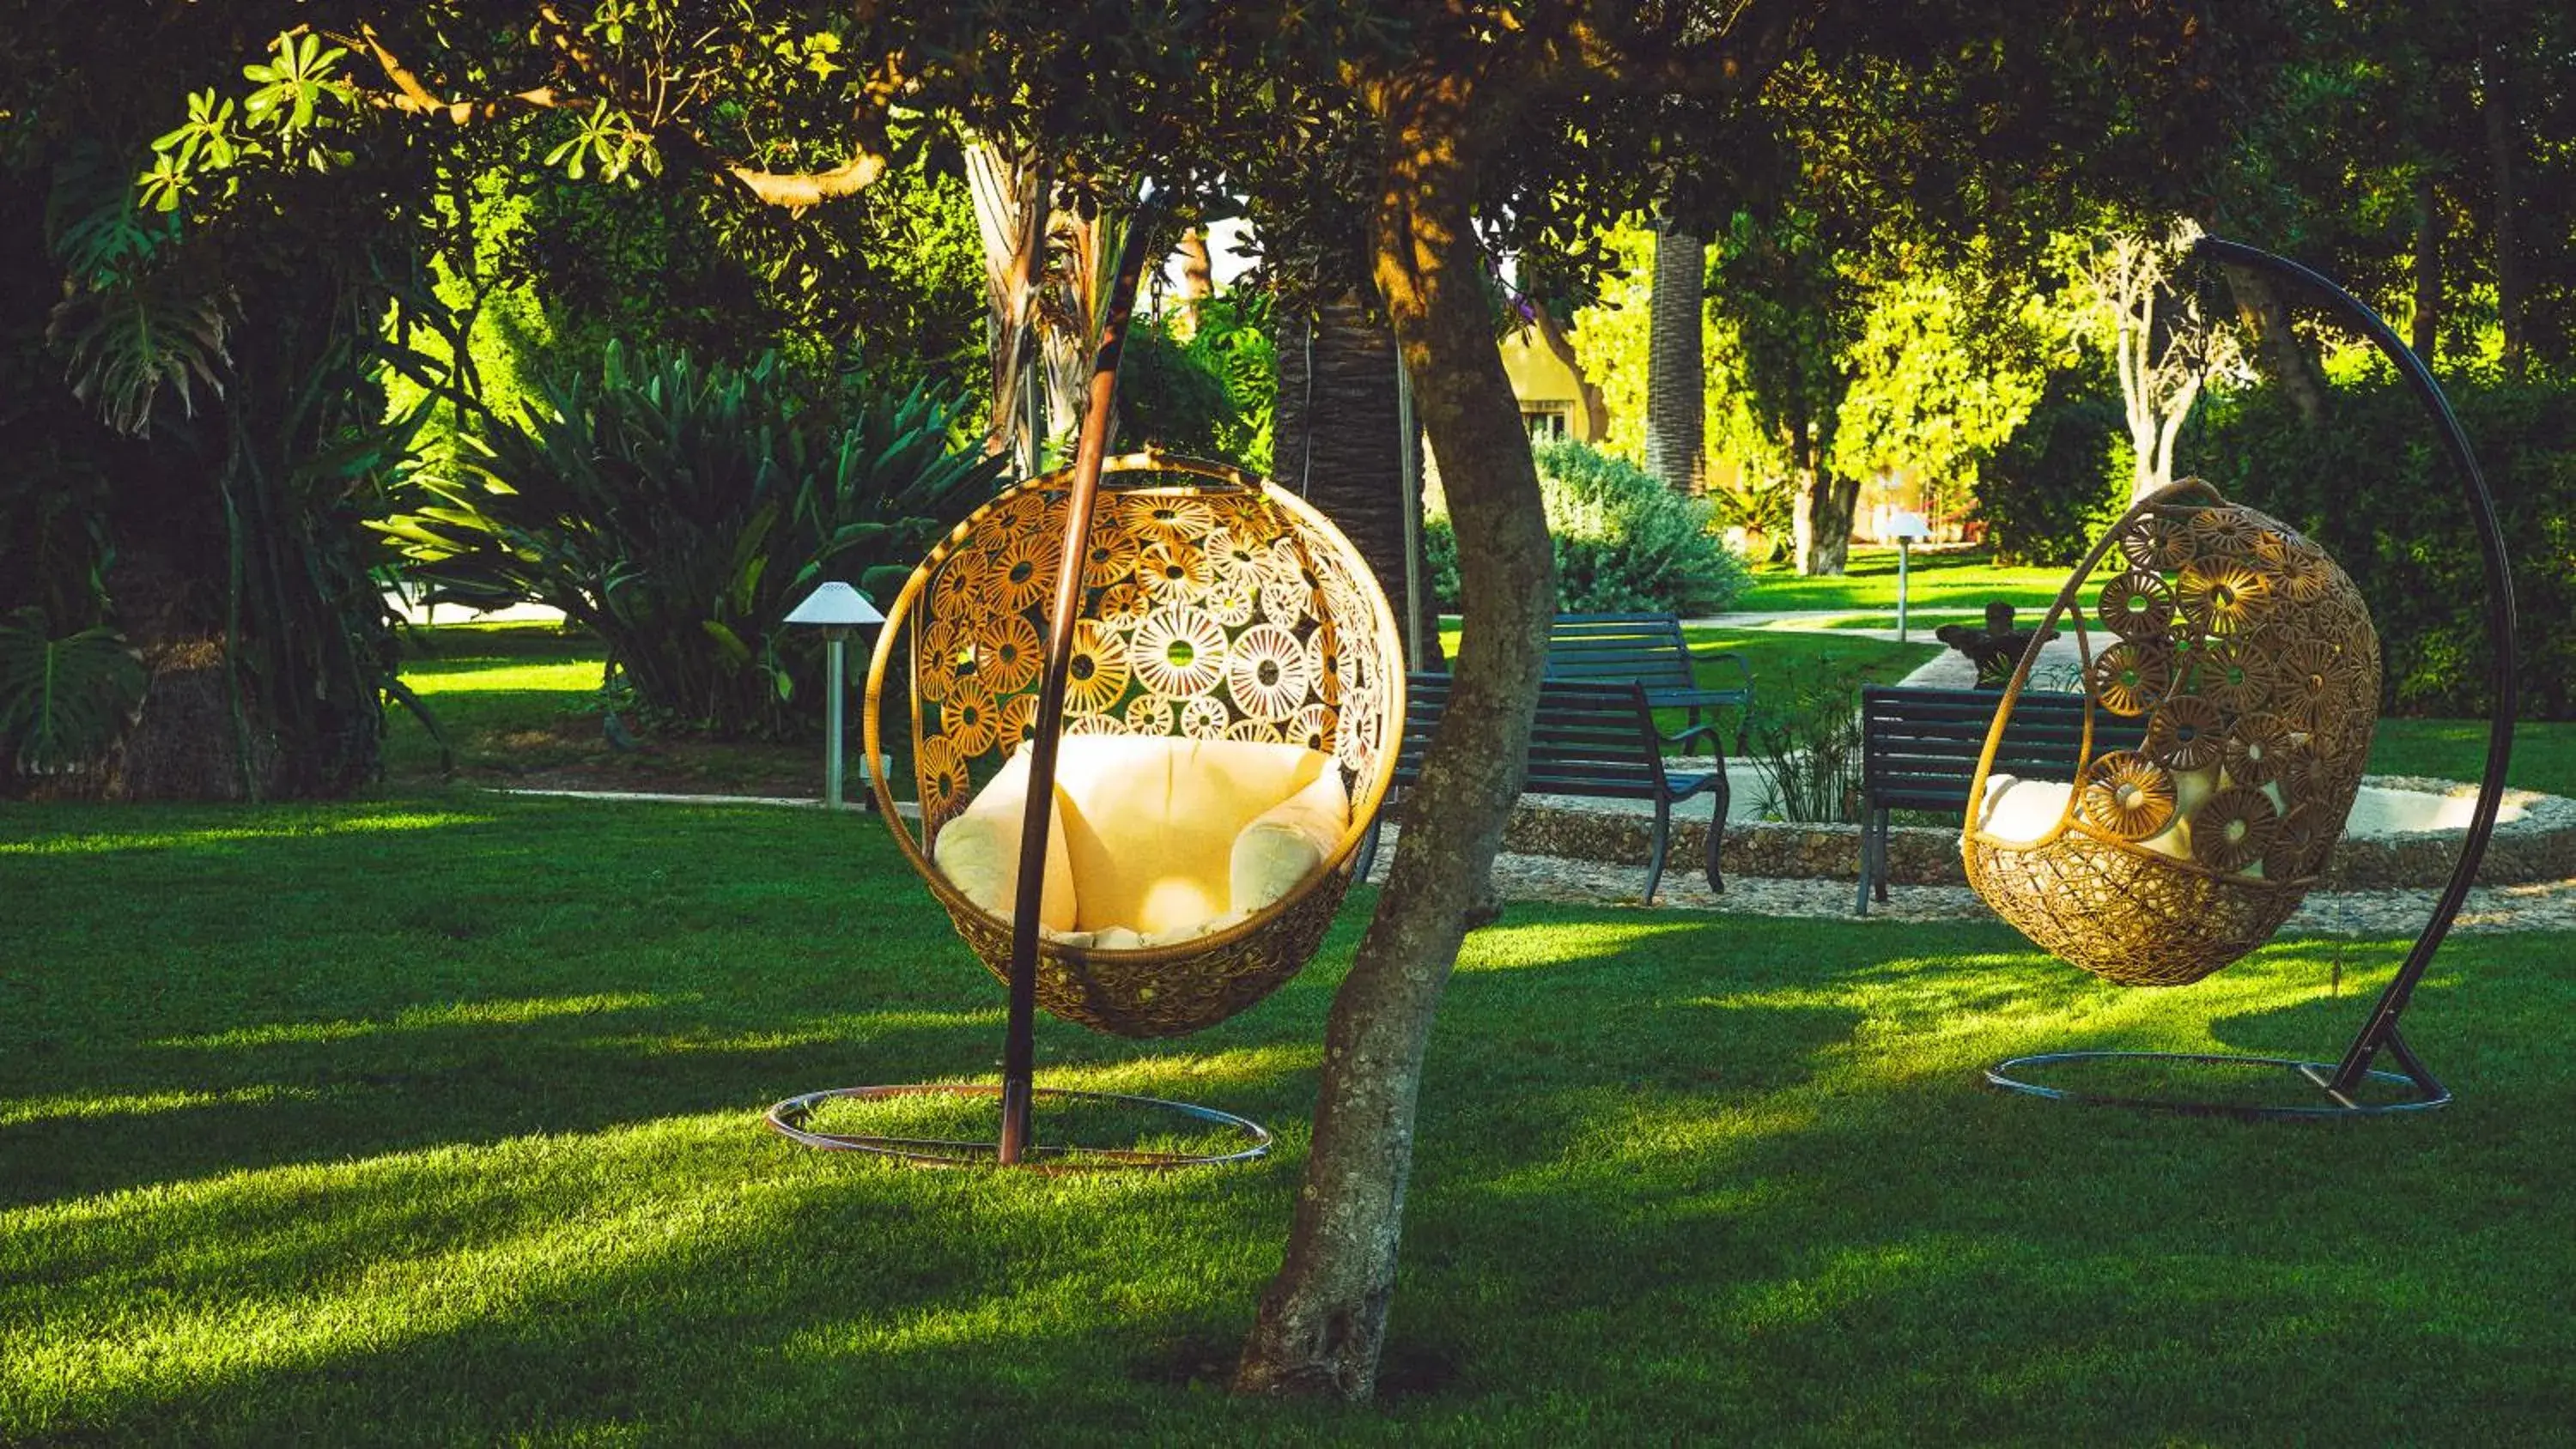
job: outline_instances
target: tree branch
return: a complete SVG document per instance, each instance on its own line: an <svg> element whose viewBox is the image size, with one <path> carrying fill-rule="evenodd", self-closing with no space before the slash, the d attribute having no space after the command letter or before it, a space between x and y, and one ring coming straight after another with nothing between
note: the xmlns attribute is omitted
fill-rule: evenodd
<svg viewBox="0 0 2576 1449"><path fill-rule="evenodd" d="M884 174L890 162L883 149L859 144L853 157L826 170L774 173L726 158L694 128L653 108L634 135L680 152L699 169L731 180L760 202L797 211L864 191ZM363 91L361 96L371 106L406 114L442 116L459 126L490 120L508 112L588 108L597 102L546 85L496 97L457 100L440 96L392 50L372 22L361 22L358 37L332 37L338 42L369 55L393 87L393 92ZM605 95L624 97L634 88L586 42L553 3L539 4L540 26L561 62Z"/></svg>

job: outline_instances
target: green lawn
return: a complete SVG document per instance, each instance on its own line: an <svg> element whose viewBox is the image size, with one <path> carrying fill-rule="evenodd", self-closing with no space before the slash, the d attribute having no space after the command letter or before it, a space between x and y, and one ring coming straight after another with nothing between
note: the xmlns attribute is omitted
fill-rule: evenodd
<svg viewBox="0 0 2576 1449"><path fill-rule="evenodd" d="M2489 726L2483 721L2439 719L2391 718L2377 722L2369 766L2373 773L2427 776L2475 782L2483 771ZM2507 778L2510 785L2565 796L2576 796L2576 723L2523 721L2517 725Z"/></svg>
<svg viewBox="0 0 2576 1449"><path fill-rule="evenodd" d="M1754 680L1757 700L1786 700L1789 684L1802 679L1855 694L1862 683L1893 684L1940 652L1942 647L1925 639L1903 644L1866 637L1839 637L1834 634L1759 628L1734 629L1692 625L1684 634L1695 655L1704 658L1695 668L1701 682L1710 687L1733 687L1741 679L1731 664L1706 661L1705 656L1729 652L1741 655ZM1441 638L1445 654L1454 658L1461 630L1457 619L1445 619ZM1680 711L1659 712L1659 726L1670 732L1686 722Z"/></svg>
<svg viewBox="0 0 2576 1449"><path fill-rule="evenodd" d="M2066 568L1997 566L1982 552L1917 552L1910 563L1907 594L1909 608L1981 610L1987 603L2000 598L2029 613L2046 609L2066 583ZM1882 612L1882 626L1893 627L1898 564L1897 549L1854 545L1846 576L1804 578L1782 564L1755 568L1751 585L1733 606L1739 611L1866 610Z"/></svg>
<svg viewBox="0 0 2576 1449"><path fill-rule="evenodd" d="M459 792L298 809L0 807L0 1443L1292 1443L2553 1442L2576 1417L2566 1312L2576 1281L2563 1207L2576 1190L2576 1121L2565 1112L2564 1024L2576 1007L2567 936L2455 938L2420 993L2409 1036L2462 1096L2438 1116L2323 1130L2074 1110L1980 1091L1976 1066L2023 1050L2109 1044L2317 1054L2339 1046L2398 945L2292 941L2193 991L2117 993L2039 958L2000 926L1880 925L1524 906L1470 940L1432 1043L1385 1399L1362 1412L1233 1403L1213 1387L1282 1248L1328 996L1352 949L1356 909L1309 972L1263 1007L1190 1041L1135 1045L1041 1024L1047 1080L1206 1100L1278 1128L1275 1157L1248 1168L1140 1180L915 1173L794 1148L758 1127L762 1105L802 1088L988 1073L999 1049L999 990L955 942L872 821L809 812L522 801Z"/></svg>
<svg viewBox="0 0 2576 1449"><path fill-rule="evenodd" d="M597 640L544 625L499 625L451 625L411 631L403 679L424 700L448 737L458 769L475 781L566 786L814 796L821 792L820 744L795 747L639 738L631 749L612 744L605 732L600 693L604 652ZM437 744L407 709L389 712L385 770L396 783L425 784L436 779L441 761ZM857 750L857 694L851 700L853 759Z"/></svg>

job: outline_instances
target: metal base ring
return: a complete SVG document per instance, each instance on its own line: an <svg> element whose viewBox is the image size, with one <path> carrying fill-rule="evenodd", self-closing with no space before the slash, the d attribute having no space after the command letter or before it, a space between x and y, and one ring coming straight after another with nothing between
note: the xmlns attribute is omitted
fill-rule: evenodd
<svg viewBox="0 0 2576 1449"><path fill-rule="evenodd" d="M2372 1082L2403 1088L2415 1095L2401 1101L2365 1102L2332 1088L2335 1064L2272 1057L2202 1053L2086 1050L2035 1054L2011 1059L1985 1069L1984 1080L1992 1088L2046 1099L2081 1104L2257 1120L2316 1120L2388 1115L2436 1109L2452 1101L2448 1089L2430 1078L2374 1069L2365 1074ZM2290 1072L2328 1100L2305 1106L2265 1106L2197 1101L2192 1099L2111 1095L2053 1086L2025 1079L2024 1071L2063 1063L2107 1060L2164 1062Z"/></svg>
<svg viewBox="0 0 2576 1449"><path fill-rule="evenodd" d="M999 1084L931 1083L825 1089L785 1099L767 1110L766 1125L792 1140L817 1149L864 1152L927 1168L1000 1166L998 1143L817 1132L807 1125L816 1106L835 1099L878 1100L911 1096L981 1097L1000 1102ZM1153 1110L1232 1131L1245 1145L1223 1153L1184 1153L1060 1143L1031 1143L1020 1167L1045 1173L1111 1170L1158 1170L1243 1163L1265 1156L1273 1139L1268 1130L1253 1121L1212 1108L1148 1097L1039 1087L1032 1090L1033 1101L1110 1103Z"/></svg>

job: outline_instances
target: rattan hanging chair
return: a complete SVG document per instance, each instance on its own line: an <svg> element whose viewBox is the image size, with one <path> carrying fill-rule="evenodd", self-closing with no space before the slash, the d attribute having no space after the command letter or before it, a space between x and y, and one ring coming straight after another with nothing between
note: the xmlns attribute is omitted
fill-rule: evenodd
<svg viewBox="0 0 2576 1449"><path fill-rule="evenodd" d="M1166 1037L1200 1030L1256 1003L1296 973L1316 949L1351 883L1355 853L1391 784L1404 707L1401 641L1392 611L1357 550L1321 515L1294 495L1226 466L1151 452L1104 460L1070 659L1057 798L1093 736L1196 741L1193 758L1247 745L1232 756L1303 762L1309 779L1329 772L1347 804L1347 825L1300 881L1257 909L1222 913L1180 940L1089 923L1080 931L1050 930L1040 942L1035 999L1055 1016L1124 1037ZM869 758L884 757L888 707L905 711L920 805L917 833L897 813L882 777L875 794L903 850L972 950L1007 983L1015 926L1010 903L974 897L941 863L941 838L1010 767L1032 729L1074 469L1017 485L968 518L914 571L889 610L867 680L863 720ZM1080 810L1067 802L1064 836L1077 866L1087 837ZM1133 761L1107 760L1092 773L1137 770Z"/></svg>
<svg viewBox="0 0 2576 1449"><path fill-rule="evenodd" d="M2206 483L2188 479L2153 493L2126 513L2072 575L2039 629L2071 623L2084 667L2085 721L2072 779L2015 781L1991 768L2007 724L2029 685L2035 650L2009 681L1972 783L1963 849L1969 882L1998 913L2051 953L2119 985L2166 986L2196 982L2264 944L2316 882L2356 798L2373 731L2380 683L2379 645L2365 605L2349 578L2318 547L2275 519L2227 501ZM2139 747L2095 752L2101 715L2145 724Z"/></svg>

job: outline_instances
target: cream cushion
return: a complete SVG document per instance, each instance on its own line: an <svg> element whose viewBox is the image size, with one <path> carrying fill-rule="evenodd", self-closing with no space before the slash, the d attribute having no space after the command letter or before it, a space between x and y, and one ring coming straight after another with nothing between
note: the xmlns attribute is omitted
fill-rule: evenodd
<svg viewBox="0 0 2576 1449"><path fill-rule="evenodd" d="M1061 741L1041 925L1067 944L1119 949L1172 944L1224 928L1280 898L1323 863L1348 828L1350 804L1332 757L1295 744L1085 734ZM933 858L953 884L986 910L1007 916L1015 902L1016 857L1028 780L1024 748L939 835ZM1065 854L1064 900L1057 898L1056 850ZM967 840L952 850L951 835L971 819ZM1011 864L998 872L992 862L996 851Z"/></svg>
<svg viewBox="0 0 2576 1449"><path fill-rule="evenodd" d="M935 863L952 884L983 909L1003 919L1014 915L1030 761L1024 748L1013 756L967 807L939 831L932 849ZM1074 878L1059 813L1051 814L1040 906L1041 928L1059 932L1073 929L1076 916Z"/></svg>
<svg viewBox="0 0 2576 1449"><path fill-rule="evenodd" d="M2030 843L2052 831L2067 815L2075 787L2066 782L2022 779L2002 773L1989 776L1978 826L1981 832L2008 843ZM2176 796L2172 822L2156 835L2133 843L2149 851L2185 861L2191 859L2189 816L2216 789L2218 770L2215 766L2173 774Z"/></svg>

